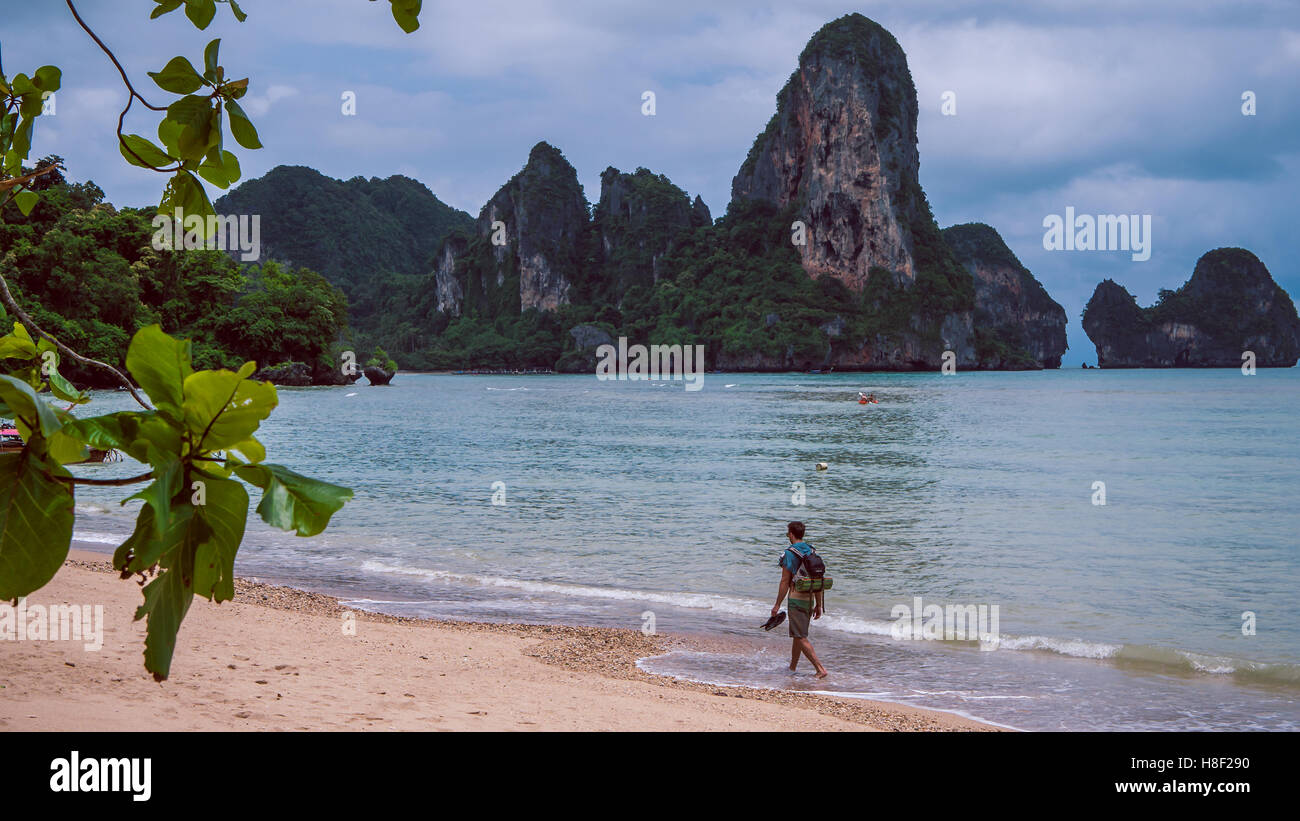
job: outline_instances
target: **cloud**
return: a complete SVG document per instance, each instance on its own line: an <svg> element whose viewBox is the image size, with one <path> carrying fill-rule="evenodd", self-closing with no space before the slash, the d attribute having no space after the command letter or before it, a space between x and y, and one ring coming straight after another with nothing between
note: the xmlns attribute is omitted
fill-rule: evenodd
<svg viewBox="0 0 1300 821"><path fill-rule="evenodd" d="M266 114L277 101L299 94L298 89L289 86L276 84L270 86L264 94L258 95L251 93L246 94L239 102L240 107L248 114L254 116L260 116Z"/></svg>

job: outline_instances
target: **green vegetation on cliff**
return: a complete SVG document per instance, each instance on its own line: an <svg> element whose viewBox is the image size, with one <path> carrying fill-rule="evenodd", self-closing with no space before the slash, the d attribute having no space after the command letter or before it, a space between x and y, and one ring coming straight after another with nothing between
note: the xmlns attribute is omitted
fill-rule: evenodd
<svg viewBox="0 0 1300 821"><path fill-rule="evenodd" d="M357 177L344 181L328 177L313 169L300 166L278 166L262 177L244 183L215 202L217 213L260 215L263 256L316 271L342 290L349 302L349 324L365 337L382 336L390 346L389 336L402 334L401 321L393 322L394 307L401 306L400 314L412 313L404 307L422 296L435 251L449 232L469 229L473 223L471 216L444 204L420 182L397 174L386 179Z"/></svg>
<svg viewBox="0 0 1300 821"><path fill-rule="evenodd" d="M1227 338L1258 336L1279 338L1297 325L1297 312L1289 295L1269 277L1263 263L1250 251L1240 248L1221 248L1207 253L1200 258L1189 281L1176 290L1160 289L1157 303L1144 311L1149 323L1155 325L1171 322L1192 325L1214 337ZM1255 296L1271 299L1274 311L1260 311Z"/></svg>
<svg viewBox="0 0 1300 821"><path fill-rule="evenodd" d="M137 329L156 323L192 341L194 366L202 368L236 367L247 359L268 366L291 360L332 368L330 350L346 323L347 301L341 292L312 270L288 268L274 262L242 268L226 253L215 251L159 251L152 248L154 209L115 208L103 200L103 192L91 182L74 184L61 179L41 190L41 199L27 217L8 207L0 224L0 268L18 302L42 328L85 356L121 367L128 343ZM66 377L87 384L107 385L104 374L66 360L61 367Z"/></svg>

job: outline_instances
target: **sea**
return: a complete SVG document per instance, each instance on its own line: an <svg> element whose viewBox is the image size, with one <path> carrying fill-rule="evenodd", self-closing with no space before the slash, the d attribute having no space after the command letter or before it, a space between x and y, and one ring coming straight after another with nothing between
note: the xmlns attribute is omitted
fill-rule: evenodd
<svg viewBox="0 0 1300 821"><path fill-rule="evenodd" d="M675 381L600 381L593 375L474 376L400 373L390 386L279 388L279 406L259 433L271 462L354 489L355 495L320 536L304 538L272 529L252 513L235 569L241 575L337 595L360 608L407 616L619 627L705 639L638 663L648 672L701 682L823 693L939 709L1022 730L1300 730L1300 510L1299 370L1077 370L1007 373L707 374L697 392ZM759 630L776 599L787 521L801 520L834 581L811 638L830 675L818 681L805 660L792 675L787 629ZM79 487L75 538L108 552L132 530L138 506L122 488ZM932 605L988 615L984 640L952 630L901 630L902 625L936 624ZM77 467L78 474L108 478L140 472L128 461ZM125 393L96 392L88 409L103 413L133 407ZM858 404L859 391L874 392L879 404Z"/></svg>

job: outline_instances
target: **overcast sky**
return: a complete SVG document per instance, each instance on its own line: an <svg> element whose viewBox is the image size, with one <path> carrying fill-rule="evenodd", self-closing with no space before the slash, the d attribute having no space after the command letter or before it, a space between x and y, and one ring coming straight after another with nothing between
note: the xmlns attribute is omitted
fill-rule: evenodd
<svg viewBox="0 0 1300 821"><path fill-rule="evenodd" d="M281 164L306 164L334 177L407 175L422 181L442 200L473 214L523 164L530 146L544 138L564 151L594 202L602 169L648 167L704 199L717 217L725 211L732 177L774 109L774 100L808 38L821 24L849 12L862 12L891 30L905 50L919 94L921 178L940 226L975 220L990 223L1068 312L1071 367L1096 356L1077 319L1098 280L1113 277L1148 305L1162 288L1184 283L1202 252L1237 245L1254 251L1288 292L1300 294L1296 215L1300 189L1300 3L1173 0L1065 2L778 2L670 0L647 2L432 2L426 0L419 32L404 36L388 14L388 3L359 0L240 0L248 22L237 24L225 6L205 33L193 28L179 11L151 22L147 0L80 0L78 11L122 60L138 89L155 105L172 99L145 76L179 53L201 66L203 45L220 36L227 74L252 77L244 107L260 131L264 150L238 151L246 180ZM122 161L112 134L126 94L111 64L78 27L61 2L7 2L3 65L9 75L51 62L64 71L54 117L39 120L32 156L64 155L72 179L94 179L115 204L155 204L163 179ZM1090 214L1151 214L1152 257L1137 263L1127 253L1045 251L1042 220L1069 207ZM127 130L154 137L157 119L136 106ZM356 117L341 114L343 91L356 92ZM656 92L656 116L642 116L642 93ZM1257 115L1242 115L1244 91L1255 92ZM946 91L956 94L956 116L940 113Z"/></svg>

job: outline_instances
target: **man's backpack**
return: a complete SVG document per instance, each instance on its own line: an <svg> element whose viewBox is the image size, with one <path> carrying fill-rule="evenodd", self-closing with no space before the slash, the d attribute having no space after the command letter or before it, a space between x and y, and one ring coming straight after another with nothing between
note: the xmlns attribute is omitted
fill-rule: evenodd
<svg viewBox="0 0 1300 821"><path fill-rule="evenodd" d="M802 555L796 550L789 548L797 558L798 564L794 573L792 584L795 590L802 592L815 592L832 589L833 579L826 576L826 566L824 561L809 544L809 551L808 555Z"/></svg>

